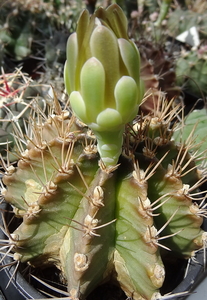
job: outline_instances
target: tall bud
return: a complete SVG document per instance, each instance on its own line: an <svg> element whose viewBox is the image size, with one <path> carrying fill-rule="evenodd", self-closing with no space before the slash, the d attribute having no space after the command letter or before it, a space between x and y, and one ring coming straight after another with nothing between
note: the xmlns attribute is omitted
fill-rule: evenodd
<svg viewBox="0 0 207 300"><path fill-rule="evenodd" d="M67 45L67 60L65 66L65 81L66 89L70 97L71 106L75 114L81 121L89 126L93 131L97 139L99 155L106 166L112 165L116 164L122 151L123 133L125 124L131 121L136 115L138 111L138 107L142 99L143 91L140 75L140 56L137 48L127 35L127 21L126 17L121 9L118 5L114 4L105 9L100 8L90 17L88 11L84 10L79 19L77 26L76 32L69 37Z"/></svg>

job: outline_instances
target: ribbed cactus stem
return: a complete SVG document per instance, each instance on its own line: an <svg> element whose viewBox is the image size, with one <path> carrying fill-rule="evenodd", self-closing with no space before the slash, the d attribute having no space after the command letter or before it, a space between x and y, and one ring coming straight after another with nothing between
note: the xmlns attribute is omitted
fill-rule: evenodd
<svg viewBox="0 0 207 300"><path fill-rule="evenodd" d="M202 247L202 242L200 238L202 236L203 230L200 228L203 222L202 210L197 203L193 201L191 194L192 188L188 185L183 183L179 174L176 174L175 169L169 164L166 174L160 166L157 171L158 176L156 182L152 179L148 180L149 186L149 196L153 203L158 198L162 204L155 212L160 214L159 218L155 216L154 220L158 229L162 227L167 221L171 219L167 227L163 229L162 234L164 236L175 234L172 238L163 240L163 244L180 256L190 257L193 250ZM173 184L173 190L171 189ZM155 184L156 186L156 192L155 189Z"/></svg>
<svg viewBox="0 0 207 300"><path fill-rule="evenodd" d="M15 212L19 217L23 217L23 223L16 229L14 234L18 237L15 241L15 250L19 255L22 262L30 260L31 264L37 266L54 262L59 264L59 249L64 240L69 225L79 205L82 195L86 191L98 168L98 161L96 153L86 153L82 145L83 141L76 136L77 128L75 124L74 119L70 119L69 114L63 113L60 115L54 115L45 122L44 126L38 126L38 124L34 124L34 140L28 144L28 149L22 153L17 168L8 168L3 180L5 184L11 185L11 189L6 193L5 197L8 202L15 205ZM90 163L92 163L91 167L89 168ZM59 240L58 244L55 242Z"/></svg>
<svg viewBox="0 0 207 300"><path fill-rule="evenodd" d="M125 290L127 296L132 297L135 299L152 299L153 296L163 284L165 272L159 252L158 245L158 233L153 223L153 216L151 210L151 203L147 196L147 192L148 186L147 182L143 176L143 170L138 168L130 173L124 172L125 174L119 177L120 183L118 187L116 214L117 221L116 226L117 232L115 256L114 261L116 270L118 275L117 279L120 283L121 287ZM139 264L139 268L135 267Z"/></svg>
<svg viewBox="0 0 207 300"><path fill-rule="evenodd" d="M107 173L100 169L97 173L86 194L82 199L79 208L76 213L65 237L64 242L61 248L60 254L62 265L68 281L68 290L71 296L75 290L78 299L82 299L84 297L99 283L105 279L105 272L112 257L114 244L115 221L114 217L115 201L115 194L114 183L115 177L113 173Z"/></svg>
<svg viewBox="0 0 207 300"><path fill-rule="evenodd" d="M17 167L5 165L5 174L3 179L6 189L2 189L2 194L7 202L11 204L17 217L22 217L22 222L10 236L10 243L14 252L13 259L19 262L27 262L33 266L40 267L54 265L59 269L67 285L69 298L77 300L85 299L95 287L110 278L116 279L127 296L137 300L148 300L159 299L159 289L164 284L165 270L162 260L167 249L176 257L188 258L206 244L206 233L201 228L206 211L203 195L197 189L204 179L195 164L196 155L188 152L192 150L193 136L188 137L186 144L180 144L171 139L172 133L170 119L166 118L145 116L141 124L136 124L123 133L122 129L115 132L106 131L101 133L105 136L104 144L98 139L98 147L114 145L115 138L120 134L120 148L122 148L122 136L125 140L123 146L123 154L114 152L115 159L119 158L118 165L110 165L111 161L107 160L107 149L103 149L105 161L100 161L94 139L80 123L66 111L62 111L56 102L58 114L33 124L34 137L27 145L27 149L22 153ZM201 201L197 203L195 195L199 195Z"/></svg>

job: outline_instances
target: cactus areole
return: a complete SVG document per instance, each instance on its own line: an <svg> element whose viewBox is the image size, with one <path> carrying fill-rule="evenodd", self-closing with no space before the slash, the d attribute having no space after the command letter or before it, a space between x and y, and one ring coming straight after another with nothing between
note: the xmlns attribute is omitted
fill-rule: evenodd
<svg viewBox="0 0 207 300"><path fill-rule="evenodd" d="M189 258L206 244L206 233L201 228L206 212L203 194L199 192L199 187L205 179L201 169L196 166L195 161L203 157L197 152L193 153L194 139L191 134L185 142L180 141L176 142L172 137L175 126L171 122L180 110L179 106L172 108L164 99L160 99L160 108L147 116L136 116L143 92L139 74L139 55L137 49L127 36L127 23L124 14L116 4L104 10L99 8L91 18L87 11L83 12L79 20L76 32L69 37L67 48L67 61L65 67L65 82L74 114L62 109L54 96L54 112L47 118L44 113L39 113L37 120L32 119L31 127L33 134L24 143L28 148L21 147L22 138L18 140L19 158L17 166L2 161L4 175L1 193L7 203L11 204L15 215L23 221L11 234L2 250L9 248L15 262L26 262L35 267L56 266L60 271L63 282L67 284L67 292L63 293L71 300L85 299L99 284L111 279L118 283L127 296L135 300L150 300L163 299L160 293L165 277L166 271L162 260L169 252L173 257Z"/></svg>

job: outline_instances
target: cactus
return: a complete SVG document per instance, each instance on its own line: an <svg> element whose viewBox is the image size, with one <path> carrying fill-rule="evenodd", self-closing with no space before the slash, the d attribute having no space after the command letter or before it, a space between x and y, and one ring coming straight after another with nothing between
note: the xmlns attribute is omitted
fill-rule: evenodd
<svg viewBox="0 0 207 300"><path fill-rule="evenodd" d="M61 61L62 52L66 41L64 30L67 30L67 38L75 23L76 23L78 16L85 4L81 1L58 1L30 0L26 1L20 0L3 0L0 4L0 49L3 48L3 60L6 61L6 58L9 58L8 67L5 63L6 72L12 71L10 67L11 62L10 61L12 57L12 63L16 66L23 65L26 69L28 61L33 61L33 70L31 64L28 68L31 76L37 70L39 65L50 66L54 56L53 51L61 55L56 55L54 64L60 60ZM50 44L53 39L54 42L51 47ZM39 67L42 71L45 69ZM55 64L53 67L55 70Z"/></svg>
<svg viewBox="0 0 207 300"><path fill-rule="evenodd" d="M207 65L206 58L207 50L207 46L204 45L199 47L199 48L195 50L187 51L183 50L180 56L177 61L176 66L177 83L181 86L182 85L184 90L189 90L187 91L198 97L205 97L207 94L206 79L207 81L206 70Z"/></svg>
<svg viewBox="0 0 207 300"><path fill-rule="evenodd" d="M12 150L14 150L15 146L15 139L22 138L24 139L24 134L29 134L27 129L28 127L28 122L30 117L36 118L37 112L39 108L43 113L48 114L50 110L51 100L46 96L50 88L49 86L41 84L34 83L26 74L22 73L20 69L17 69L15 72L6 74L3 73L0 77L0 127L1 131L0 142L0 151L1 155L5 158L9 156L10 161L16 160L16 156L12 154ZM11 151L9 154L8 150Z"/></svg>
<svg viewBox="0 0 207 300"><path fill-rule="evenodd" d="M165 249L171 249L175 256L189 258L194 251L202 247L205 234L200 227L203 221L204 209L196 204L193 196L202 180L194 162L195 156L189 154L187 150L191 147L190 141L188 145L176 144L171 138L172 133L169 122L172 118L145 117L141 128L135 123L134 129L128 128L125 144L130 141L119 161L120 165L106 169L105 165L100 165L94 138L78 120L67 111L59 110L59 114L55 114L34 126L34 138L28 143L27 148L21 155L17 168L5 165L5 173L3 182L7 187L2 189L2 194L7 202L13 205L16 217L23 218L21 224L11 235L11 242L14 260L28 263L36 267L55 265L60 269L67 281L69 295L82 299L87 295L112 272L127 296L137 299L142 295L143 299L154 299L163 283L165 273L159 246Z"/></svg>
<svg viewBox="0 0 207 300"><path fill-rule="evenodd" d="M195 0L194 6L198 9L201 9L201 11L195 11L187 9L182 9L178 7L178 8L174 10L170 15L169 13L169 18L167 22L167 28L170 36L174 37L174 38L180 34L188 30L192 27L194 26L198 29L200 39L206 39L206 30L207 26L206 19L206 2L203 3L204 7L198 4L197 5Z"/></svg>
<svg viewBox="0 0 207 300"><path fill-rule="evenodd" d="M9 236L10 240L7 246L17 263L26 262L35 267L55 266L60 270L63 281L67 283L67 297L74 300L84 299L101 283L113 278L127 295L135 300L150 300L161 299L160 289L163 285L166 271L163 262L169 250L176 257L189 258L206 244L206 232L201 228L206 212L199 187L205 179L202 171L194 164L203 154L192 153L194 137L190 137L184 142L175 142L173 135L176 125L172 123L181 110L178 106L170 111L171 104L161 98L158 107L150 115L138 116L134 111L138 108L143 91L139 75L139 52L126 34L126 19L121 9L115 4L104 10L100 7L91 18L85 10L79 20L76 34L69 38L67 49L67 61L65 67L65 82L71 101L70 110L63 109L54 95L53 113L47 116L39 112L38 118L32 120L30 124L33 135L26 141L27 147L24 151L19 140L19 160L17 166L2 161L4 173L1 193L7 203L12 205L15 216L22 219L21 223ZM105 57L100 46L106 36L108 44L113 44L113 52L108 51ZM101 113L106 111L103 122L99 122ZM98 87L91 85L91 77L97 83ZM125 82L130 84L131 90L127 90ZM119 147L115 154L112 145ZM126 102L130 103L131 114ZM110 118L119 114L119 118ZM200 194L198 202L195 197ZM93 37L97 41L93 45Z"/></svg>
<svg viewBox="0 0 207 300"><path fill-rule="evenodd" d="M184 122L185 126L182 127L182 136L184 140L188 140L187 139L192 133L193 131L195 143L195 151L196 151L201 154L206 152L207 145L206 144L206 135L204 130L202 129L206 127L207 121L207 115L206 108L204 108L199 110L195 110L188 115L187 116ZM173 135L173 138L178 142L180 142L180 135L178 131L177 132L175 131ZM206 166L206 159L203 159L202 162L202 167L205 168ZM200 161L197 161L196 164L200 165L201 163Z"/></svg>

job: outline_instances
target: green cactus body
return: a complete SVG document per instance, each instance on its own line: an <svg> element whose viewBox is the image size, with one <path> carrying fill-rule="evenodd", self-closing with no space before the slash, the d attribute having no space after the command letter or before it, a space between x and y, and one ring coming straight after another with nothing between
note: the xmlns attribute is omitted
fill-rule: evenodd
<svg viewBox="0 0 207 300"><path fill-rule="evenodd" d="M61 257L61 261L66 273L68 281L68 284L70 295L76 291L76 296L81 299L94 289L94 287L105 279L109 273L107 270L113 262L114 238L114 234L115 230L114 219L115 195L114 176L103 171L99 170L90 186L89 190L85 197L81 201L79 208L74 216L73 226L81 229L80 231L71 227L68 231L61 250L63 257Z"/></svg>
<svg viewBox="0 0 207 300"><path fill-rule="evenodd" d="M150 206L150 201L147 196L147 181L141 179L135 170L134 171L126 174L123 171L119 179L117 195L116 216L116 243L114 255L114 262L117 278L122 288L127 294L129 297L133 295L133 299L152 299L153 295L157 292L162 285L165 277L165 272L164 268L156 241L149 235L153 235L156 230L154 226L153 216L147 210L147 206Z"/></svg>
<svg viewBox="0 0 207 300"><path fill-rule="evenodd" d="M136 116L142 93L139 71L139 54L126 35L126 20L117 5L112 5L105 13L103 9L98 10L95 17L89 18L88 12L83 12L76 34L70 36L67 49L70 58L66 63L65 74L66 85L74 112L63 110L54 96L54 111L48 117L39 110L36 118L30 122L32 134L25 143L28 149L24 150L19 146L19 161L16 168L8 163L2 163L5 170L2 193L6 201L11 204L17 217L22 218L22 222L10 236L11 249L14 259L18 262L26 262L37 267L56 266L67 284L68 296L71 300L85 299L97 285L111 278L116 280L128 297L138 300L151 300L160 299L160 288L163 284L166 271L162 262L166 250L171 250L172 255L187 258L206 244L206 233L200 228L206 213L204 197L199 191L199 186L204 180L204 174L196 168L195 160L202 157L193 152L194 141L191 135L184 143L178 143L172 138L174 129L172 123L180 112L180 108L176 107L170 110L171 104L160 96L157 110L146 116ZM113 52L109 61L114 57L114 66L119 67L111 73L111 67L100 48L106 35L118 57ZM97 57L92 56L88 48L88 34ZM102 36L96 46L93 39L99 32ZM93 86L89 79L93 78L97 86ZM199 202L193 196L199 194ZM83 54L78 49L82 44ZM110 86L107 91L106 81ZM137 64L133 65L134 57Z"/></svg>
<svg viewBox="0 0 207 300"><path fill-rule="evenodd" d="M206 38L206 12L205 8L202 12L197 12L192 10L176 8L172 13L169 14L168 22L167 20L169 34L174 37L175 37L184 32L190 29L191 27L196 26L197 29L199 33L200 38Z"/></svg>
<svg viewBox="0 0 207 300"><path fill-rule="evenodd" d="M24 221L17 231L17 235L22 238L17 243L18 248L23 246L22 261L30 259L33 264L42 263L38 256L42 254L47 257L47 253L44 253L44 247L51 251L49 246L50 242L50 237L53 241L53 231L56 236L59 231L62 236L61 230L68 229L68 225L73 217L82 197L81 192L85 194L86 186L90 181L97 169L97 159L93 169L87 167L88 162L81 164L81 153L83 156L81 144L77 143L76 148L73 148L75 137L72 131L69 137L63 136L62 132L58 132L56 126L61 123L61 116L48 119L42 132L40 126L37 134L37 125L35 129L36 131L35 141L29 143L28 148L22 155L22 158L19 160L17 172L13 169L9 170L5 178L5 184L13 183L10 191L7 195L8 201L17 207L16 214L23 217ZM42 242L40 244L35 238L31 239L37 229L40 234ZM85 184L81 179L79 172L74 166L80 161L80 171L82 175L83 173ZM67 126L70 126L70 119L63 122L61 130L66 130ZM25 242L29 248L24 255ZM80 193L74 192L73 184ZM60 219L61 211L66 214ZM37 256L37 262L32 262ZM14 191L18 188L19 193ZM67 184L69 180L71 185ZM94 160L93 154L91 159ZM73 153L72 158L70 152ZM71 219L67 221L67 218Z"/></svg>
<svg viewBox="0 0 207 300"><path fill-rule="evenodd" d="M192 134L193 132L195 143L194 150L199 152L202 157L203 152L204 154L205 152L207 147L206 142L206 134L203 128L205 128L207 124L207 115L206 108L204 108L200 110L195 110L186 117L185 121L185 125L182 129L182 140L179 133L179 131L175 131L173 135L173 137L177 143L181 143L183 138L184 141L188 139ZM199 160L194 162L199 166L200 164L202 168L205 168L206 160L204 159L202 165Z"/></svg>
<svg viewBox="0 0 207 300"><path fill-rule="evenodd" d="M54 115L34 126L34 138L28 142L27 150L22 153L16 169L12 166L7 168L3 179L6 189L1 190L7 202L12 204L16 216L24 220L11 236L11 242L14 246L14 260L27 262L36 267L55 265L60 269L68 285L68 291L71 297L83 299L100 283L113 275L127 295L136 300L140 299L149 300L154 299L163 283L165 276L165 269L162 262L163 251L159 248L170 249L175 256L189 258L195 250L202 248L206 233L201 228L205 209L198 205L191 194L197 191L197 183L201 177L197 171L192 158L188 164L190 154L177 144L171 139L172 131L166 121L155 123L156 118L147 117L139 129L125 132L125 139L130 141L119 161L120 165L106 168L99 160L96 147L86 128L67 112L61 111L59 115ZM182 161L177 170L175 162L182 152ZM131 153L129 157L125 153Z"/></svg>
<svg viewBox="0 0 207 300"><path fill-rule="evenodd" d="M4 183L12 188L5 195L8 202L15 206L16 215L23 218L23 222L12 235L16 250L14 258L23 262L28 261L35 266L39 266L54 264L63 271L63 275L67 277L69 288L72 294L76 289L78 296L85 295L98 283L104 278L103 274L112 256L114 245L114 221L114 176L100 170L97 172L98 166L96 146L81 147L87 135L83 133L78 137L79 128L73 125L67 112L67 117L61 116L54 116L47 120L42 131L41 126L36 126L35 139L28 144L28 149L23 153L16 171L13 167L8 169L4 178ZM100 261L98 269L94 260ZM94 279L89 281L90 277Z"/></svg>
<svg viewBox="0 0 207 300"><path fill-rule="evenodd" d="M183 51L183 52L178 60L177 61L176 66L177 84L182 85L184 90L187 90L193 94L199 97L201 96L202 97L207 95L207 90L206 85L207 75L206 71L207 65L206 59L207 47L205 46L200 46L198 49L187 52Z"/></svg>
<svg viewBox="0 0 207 300"><path fill-rule="evenodd" d="M164 236L175 234L171 239L163 240L163 244L175 252L180 256L190 257L193 250L201 248L203 243L196 239L199 235L201 237L203 232L200 228L203 222L203 217L199 215L199 206L193 202L189 193L189 185L183 184L180 176L173 172L173 168L169 165L169 169L164 171L164 173L160 166L157 171L161 176L155 183L153 180L149 180L149 196L152 201L159 199L161 199L161 203L167 202L157 209L154 213L160 213L160 216L154 219L156 225L158 229L162 228L168 220L172 219L167 227L163 229L162 234Z"/></svg>

